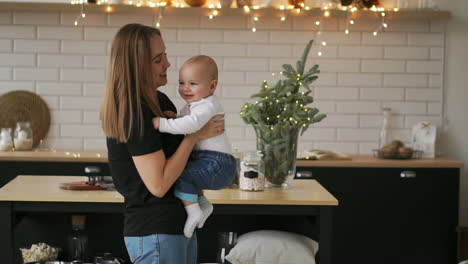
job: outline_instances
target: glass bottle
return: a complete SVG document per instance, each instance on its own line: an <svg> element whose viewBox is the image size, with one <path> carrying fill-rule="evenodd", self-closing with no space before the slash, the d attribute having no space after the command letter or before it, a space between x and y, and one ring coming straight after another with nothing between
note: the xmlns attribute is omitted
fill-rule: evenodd
<svg viewBox="0 0 468 264"><path fill-rule="evenodd" d="M32 149L33 141L33 133L29 122L25 121L27 122L17 122L16 127L14 134L14 146L15 150L30 150Z"/></svg>
<svg viewBox="0 0 468 264"><path fill-rule="evenodd" d="M230 264L230 262L225 259L225 256L227 256L231 250L236 245L237 241L237 233L235 232L222 232L218 233L218 242L217 263Z"/></svg>
<svg viewBox="0 0 468 264"><path fill-rule="evenodd" d="M387 144L390 143L389 130L390 126L389 121L390 123L391 109L386 107L384 108L382 108L382 126L380 131L379 144L379 148L381 148Z"/></svg>
<svg viewBox="0 0 468 264"><path fill-rule="evenodd" d="M75 261L86 262L88 259L88 237L85 231L85 227L84 220L83 216L72 216L72 230L68 237L68 252L70 261Z"/></svg>
<svg viewBox="0 0 468 264"><path fill-rule="evenodd" d="M265 171L264 164L262 160L262 153L258 152L245 152L242 160L240 164L239 187L241 190L250 191L263 191L265 184L265 177L264 175Z"/></svg>
<svg viewBox="0 0 468 264"><path fill-rule="evenodd" d="M12 133L12 129L10 128L2 128L0 134L0 151L9 151L13 148Z"/></svg>

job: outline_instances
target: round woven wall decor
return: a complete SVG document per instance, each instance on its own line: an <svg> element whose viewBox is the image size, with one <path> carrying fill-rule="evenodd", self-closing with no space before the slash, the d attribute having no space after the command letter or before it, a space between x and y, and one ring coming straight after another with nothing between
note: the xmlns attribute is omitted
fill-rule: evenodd
<svg viewBox="0 0 468 264"><path fill-rule="evenodd" d="M14 91L3 94L0 98L0 128L6 128L10 127L14 131L17 122L22 121L29 121L33 132L33 147L35 147L39 144L40 140L44 139L48 132L50 125L50 113L47 105L40 96L34 93L26 91Z"/></svg>

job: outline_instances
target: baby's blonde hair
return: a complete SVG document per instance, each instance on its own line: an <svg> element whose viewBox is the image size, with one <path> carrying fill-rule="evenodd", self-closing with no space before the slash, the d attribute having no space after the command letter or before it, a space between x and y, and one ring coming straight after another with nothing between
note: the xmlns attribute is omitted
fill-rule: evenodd
<svg viewBox="0 0 468 264"><path fill-rule="evenodd" d="M189 64L193 64L202 66L206 67L206 73L207 73L210 80L218 80L218 68L216 63L211 57L204 55L198 55L190 58L186 61L182 67L187 65Z"/></svg>

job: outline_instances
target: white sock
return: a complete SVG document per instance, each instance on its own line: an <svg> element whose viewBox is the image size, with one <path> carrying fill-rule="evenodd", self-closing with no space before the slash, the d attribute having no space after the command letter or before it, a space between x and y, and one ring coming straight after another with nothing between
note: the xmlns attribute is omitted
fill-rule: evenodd
<svg viewBox="0 0 468 264"><path fill-rule="evenodd" d="M203 213L198 203L195 203L184 207L187 213L187 217L186 222L184 228L184 234L187 238L191 238L195 229L200 221L203 217Z"/></svg>
<svg viewBox="0 0 468 264"><path fill-rule="evenodd" d="M198 228L202 228L204 224L207 219L211 214L213 211L213 206L205 196L199 196L198 201L198 202L203 213L203 216L198 225Z"/></svg>

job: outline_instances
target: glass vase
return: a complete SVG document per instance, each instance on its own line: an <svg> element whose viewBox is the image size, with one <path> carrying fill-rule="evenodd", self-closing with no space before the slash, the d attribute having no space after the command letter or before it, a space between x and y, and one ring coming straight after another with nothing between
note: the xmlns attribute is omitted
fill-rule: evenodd
<svg viewBox="0 0 468 264"><path fill-rule="evenodd" d="M300 128L287 125L278 124L273 126L261 125L253 125L256 133L257 150L261 152L263 155L262 159L264 164L265 170L266 187L280 187L285 188L289 187L295 175L296 167L297 148L298 136Z"/></svg>

